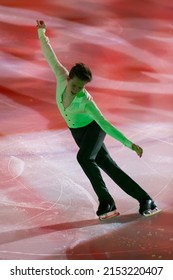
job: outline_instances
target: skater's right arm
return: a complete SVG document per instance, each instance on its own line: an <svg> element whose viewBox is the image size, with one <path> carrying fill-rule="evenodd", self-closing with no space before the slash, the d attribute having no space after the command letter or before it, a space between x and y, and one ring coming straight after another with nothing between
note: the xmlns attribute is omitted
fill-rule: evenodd
<svg viewBox="0 0 173 280"><path fill-rule="evenodd" d="M49 39L45 34L46 30L46 26L44 22L45 21L37 20L38 36L40 40L43 53L47 61L54 73L57 79L58 79L63 76L67 77L68 76L68 72L66 68L61 64L53 50L50 44Z"/></svg>

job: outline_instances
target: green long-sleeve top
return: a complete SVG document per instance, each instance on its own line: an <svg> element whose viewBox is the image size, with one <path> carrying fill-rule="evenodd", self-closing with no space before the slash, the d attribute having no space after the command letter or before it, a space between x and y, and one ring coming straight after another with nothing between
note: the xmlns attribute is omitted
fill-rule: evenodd
<svg viewBox="0 0 173 280"><path fill-rule="evenodd" d="M48 38L45 34L46 29L40 28L38 30L38 34L43 52L44 56L54 73L57 81L56 94L56 101L60 112L62 116L65 120L69 128L79 128L87 125L94 120L98 123L105 133L111 136L120 142L124 145L132 149L132 142L125 137L120 131L105 118L93 100L88 100L90 95L85 88L80 92L76 95L69 107L65 109L63 105L62 98L63 100L63 94L66 88L68 83L67 78L69 73L67 69L62 65L56 56L51 46Z"/></svg>

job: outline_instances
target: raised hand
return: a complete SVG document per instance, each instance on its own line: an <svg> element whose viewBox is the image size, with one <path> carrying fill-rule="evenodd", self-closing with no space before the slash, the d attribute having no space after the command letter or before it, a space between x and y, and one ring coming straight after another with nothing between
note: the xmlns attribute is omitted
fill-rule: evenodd
<svg viewBox="0 0 173 280"><path fill-rule="evenodd" d="M44 21L42 20L36 20L37 24L37 28L41 28L46 29L46 25Z"/></svg>

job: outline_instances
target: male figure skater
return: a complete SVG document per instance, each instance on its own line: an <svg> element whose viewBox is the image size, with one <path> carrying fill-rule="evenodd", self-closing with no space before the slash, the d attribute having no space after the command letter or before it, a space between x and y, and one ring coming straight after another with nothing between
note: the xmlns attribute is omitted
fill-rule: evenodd
<svg viewBox="0 0 173 280"><path fill-rule="evenodd" d="M65 120L70 130L73 137L79 148L77 155L77 159L83 170L90 181L98 198L99 204L98 209L96 213L101 220L110 217L120 215L116 210L115 203L106 186L101 175L99 167L106 172L115 183L129 195L139 202L139 213L146 216L153 214L158 211L157 206L149 195L132 179L125 173L120 168L111 157L104 143L104 139L107 133L127 147L136 152L139 157L141 157L143 152L142 148L132 142L128 139L109 122L103 115L85 88L86 84L92 80L92 74L90 69L82 63L78 63L68 72L67 70L60 62L57 58L51 46L48 38L45 34L46 28L44 21L37 20L38 35L40 40L43 53L55 75L57 83L56 96L56 100L60 113Z"/></svg>

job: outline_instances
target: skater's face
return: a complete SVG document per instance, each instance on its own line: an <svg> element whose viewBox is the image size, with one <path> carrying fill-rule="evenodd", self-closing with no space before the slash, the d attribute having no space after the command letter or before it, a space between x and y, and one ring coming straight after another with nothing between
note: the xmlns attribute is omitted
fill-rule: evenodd
<svg viewBox="0 0 173 280"><path fill-rule="evenodd" d="M78 94L81 90L82 91L87 83L88 82L79 79L78 77L74 76L72 79L68 78L68 84L67 86L70 93L74 95Z"/></svg>

